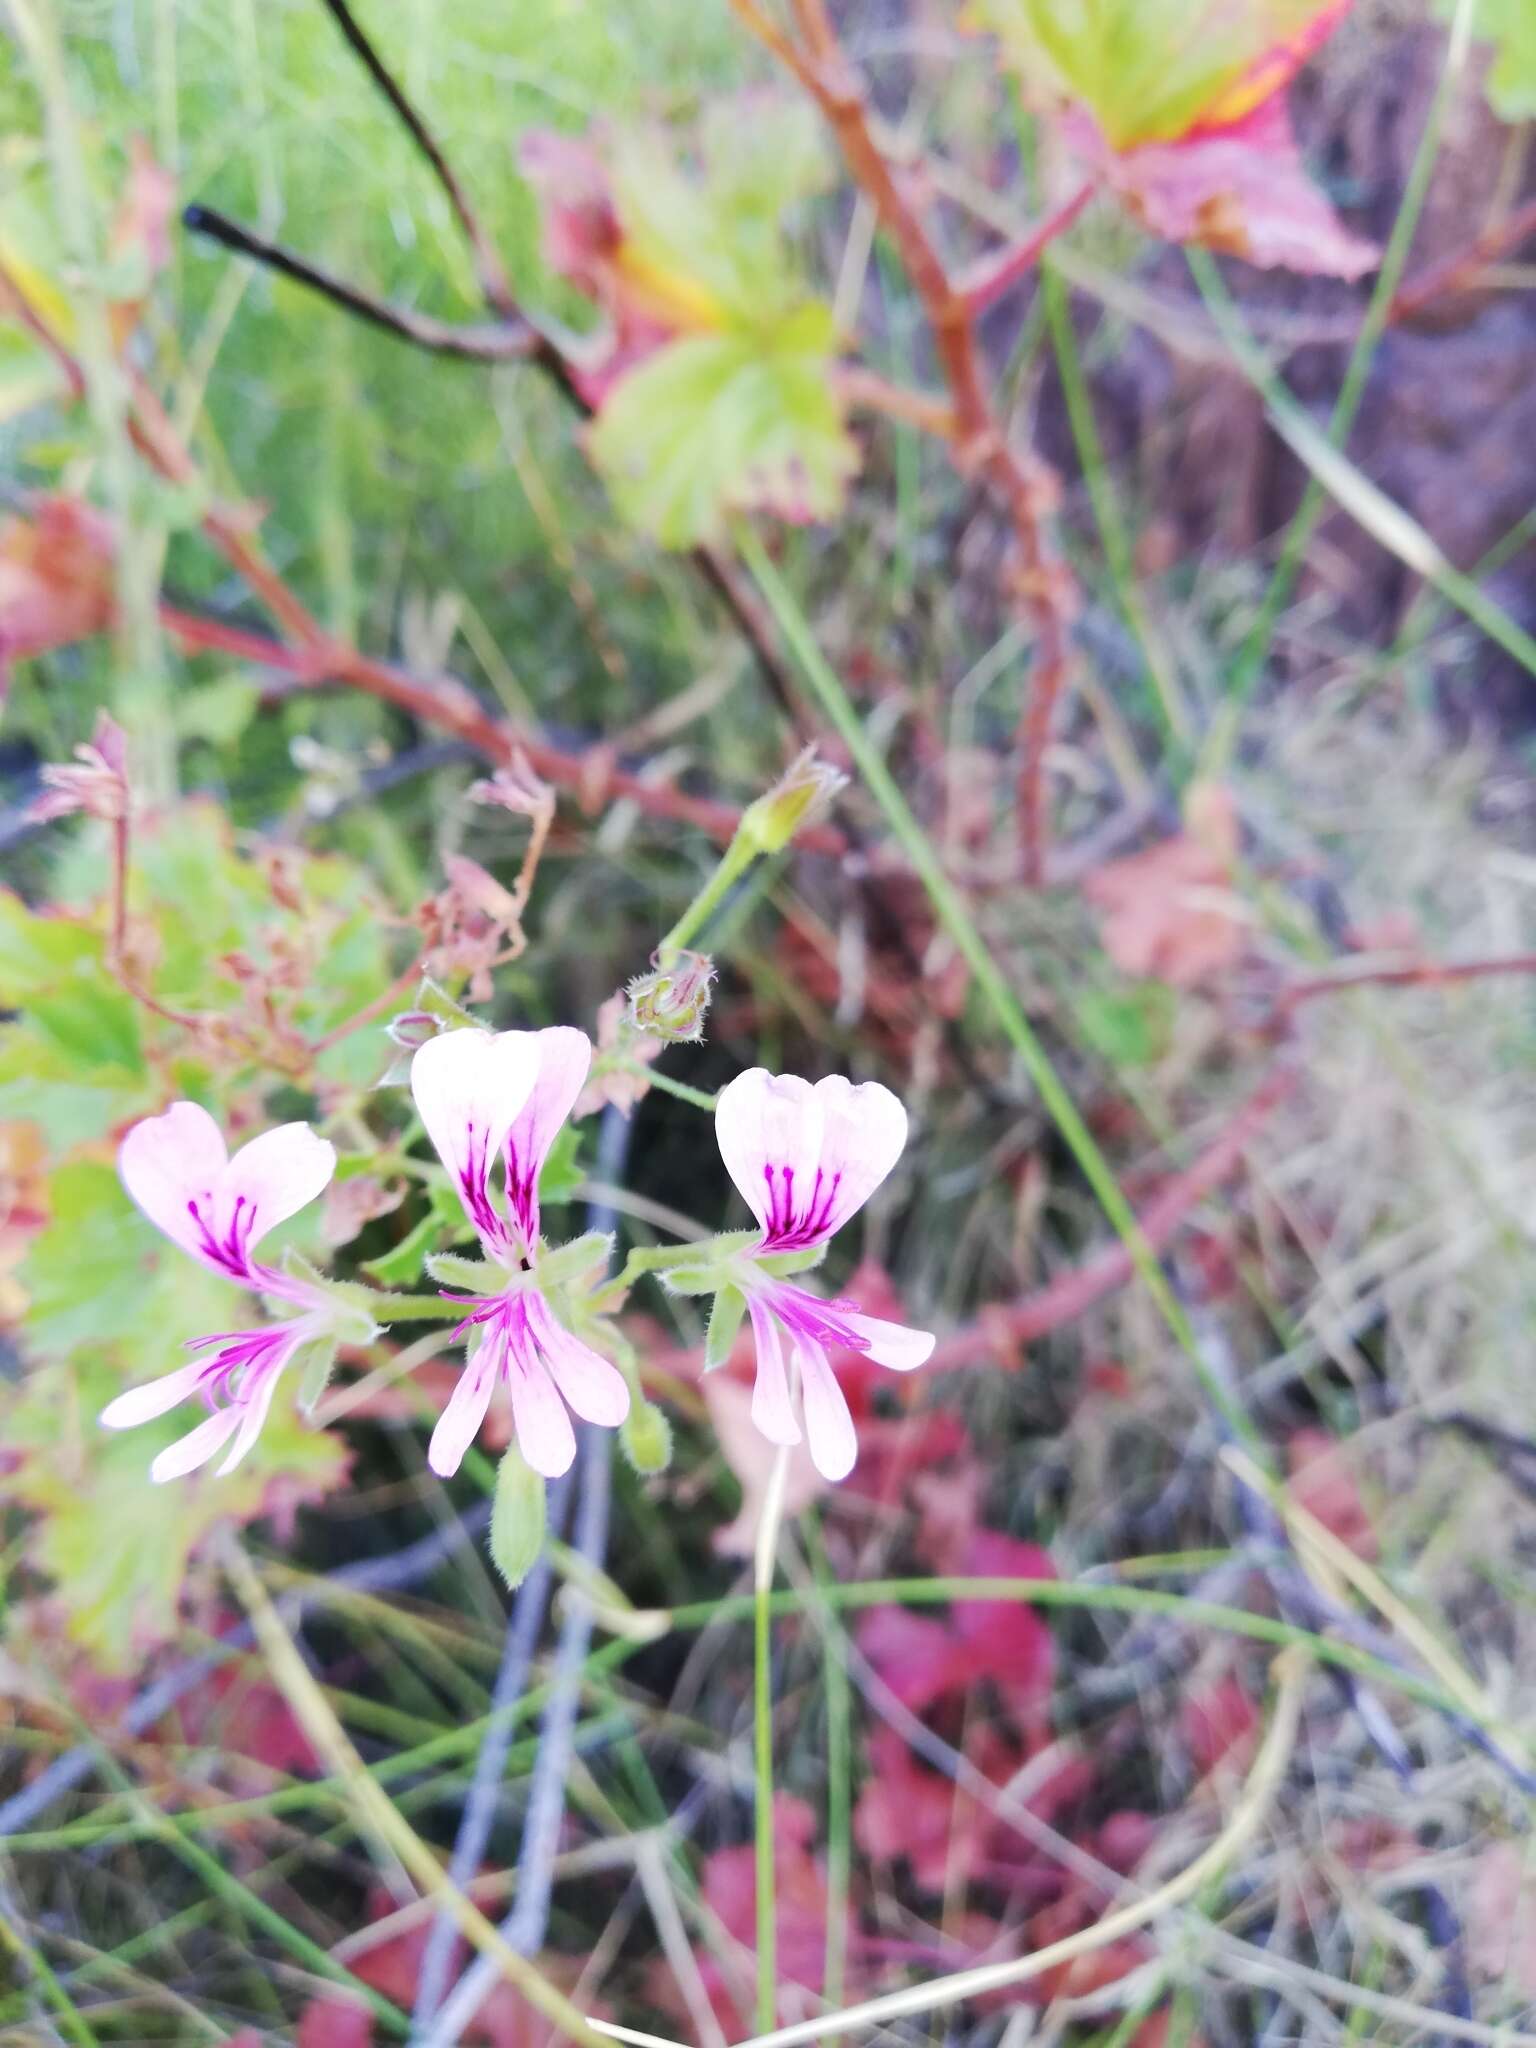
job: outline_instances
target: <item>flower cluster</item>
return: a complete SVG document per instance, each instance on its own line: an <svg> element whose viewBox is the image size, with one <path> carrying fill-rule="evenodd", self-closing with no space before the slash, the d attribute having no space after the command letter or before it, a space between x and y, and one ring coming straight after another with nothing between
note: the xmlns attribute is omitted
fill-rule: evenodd
<svg viewBox="0 0 1536 2048"><path fill-rule="evenodd" d="M590 1299L590 1275L607 1264L607 1239L550 1247L541 1234L539 1182L554 1142L587 1082L593 1047L582 1031L559 1026L537 1031L444 1030L417 1046L408 1074L416 1111L479 1243L481 1258L430 1257L427 1266L461 1316L453 1335L466 1341L465 1368L430 1437L429 1464L441 1477L455 1474L499 1386L507 1392L520 1457L546 1479L566 1472L576 1452L572 1417L615 1428L632 1412L627 1373L597 1347L606 1332ZM749 1317L758 1359L752 1418L772 1444L806 1443L820 1473L835 1481L852 1469L857 1450L849 1409L828 1359L828 1346L854 1351L898 1371L927 1360L934 1337L864 1313L854 1301L824 1299L797 1281L891 1171L906 1142L906 1112L887 1088L831 1076L815 1084L753 1068L721 1091L714 1116L721 1155L758 1228L720 1235L647 1262L677 1291L713 1294L710 1363ZM196 1397L208 1416L152 1463L157 1481L190 1473L230 1445L221 1472L243 1459L260 1431L281 1373L307 1350L328 1361L339 1342L367 1341L391 1315L391 1297L328 1281L292 1258L279 1268L256 1260L258 1243L325 1190L336 1168L334 1147L301 1122L271 1130L230 1157L213 1119L196 1104L181 1102L128 1131L119 1164L128 1193L151 1222L191 1257L263 1298L277 1313L270 1323L193 1340L191 1362L112 1401L100 1419L114 1429L151 1420Z"/></svg>

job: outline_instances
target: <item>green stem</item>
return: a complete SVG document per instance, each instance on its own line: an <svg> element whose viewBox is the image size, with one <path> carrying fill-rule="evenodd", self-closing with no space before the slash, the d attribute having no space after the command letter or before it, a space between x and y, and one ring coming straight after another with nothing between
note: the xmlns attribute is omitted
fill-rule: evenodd
<svg viewBox="0 0 1536 2048"><path fill-rule="evenodd" d="M756 858L759 850L753 843L745 842L739 832L727 847L715 868L674 925L661 941L657 951L658 966L666 966L703 928Z"/></svg>
<svg viewBox="0 0 1536 2048"><path fill-rule="evenodd" d="M624 1062L625 1069L643 1076L655 1088L712 1115L717 1105L717 1096L692 1087L652 1068L633 1062Z"/></svg>
<svg viewBox="0 0 1536 2048"><path fill-rule="evenodd" d="M776 1895L773 1767L772 1626L773 1586L790 1456L788 1446L778 1449L764 1499L756 1538L753 1604L754 1622L754 1756L755 1882L757 1954L757 2025L769 2031L776 2023Z"/></svg>
<svg viewBox="0 0 1536 2048"><path fill-rule="evenodd" d="M610 1303L617 1303L642 1275L670 1267L702 1262L718 1256L715 1240L707 1238L699 1241L632 1247L620 1272L589 1296L586 1305L594 1313L604 1313Z"/></svg>
<svg viewBox="0 0 1536 2048"><path fill-rule="evenodd" d="M1179 755L1186 755L1193 737L1193 721L1171 662L1142 602L1130 540L1099 437L1090 394L1071 321L1068 291L1059 270L1047 258L1040 268L1040 286L1073 436L1122 618L1141 649L1171 742Z"/></svg>
<svg viewBox="0 0 1536 2048"><path fill-rule="evenodd" d="M72 2001L42 1951L26 1942L20 1933L12 1928L8 1911L0 1903L0 1941L19 1965L33 1976L47 2001L59 2015L62 2026L79 2048L98 2048L97 2038Z"/></svg>
<svg viewBox="0 0 1536 2048"><path fill-rule="evenodd" d="M457 1320L463 1317L463 1304L442 1295L412 1295L370 1292L366 1307L379 1323L389 1325L397 1322L435 1320Z"/></svg>
<svg viewBox="0 0 1536 2048"><path fill-rule="evenodd" d="M768 557L755 530L739 522L736 542L809 686L841 738L921 880L940 921L971 970L975 981L1104 1211L1126 1246L1134 1267L1190 1363L1210 1405L1258 1463L1269 1464L1268 1453L1255 1427L1203 1359L1193 1330L1110 1167L1026 1017L1020 1003L879 752L869 738L840 680L824 657L799 606Z"/></svg>
<svg viewBox="0 0 1536 2048"><path fill-rule="evenodd" d="M843 2003L851 1868L851 1796L852 1706L846 1637L823 1600L819 1602L817 1618L821 1626L827 1726L827 1918L823 1986L823 1998L833 2008ZM819 1593L834 1584L817 1520L806 1517L807 1545Z"/></svg>

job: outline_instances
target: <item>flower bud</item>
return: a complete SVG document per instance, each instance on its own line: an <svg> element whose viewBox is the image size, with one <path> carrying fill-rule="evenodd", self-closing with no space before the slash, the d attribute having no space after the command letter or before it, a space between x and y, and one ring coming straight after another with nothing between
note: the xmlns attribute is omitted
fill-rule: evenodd
<svg viewBox="0 0 1536 2048"><path fill-rule="evenodd" d="M497 1471L489 1543L491 1558L511 1589L518 1587L536 1561L543 1547L546 1530L546 1486L543 1478L532 1470L514 1443L504 1453Z"/></svg>
<svg viewBox="0 0 1536 2048"><path fill-rule="evenodd" d="M774 786L745 810L737 837L753 846L759 854L773 854L786 848L798 830L828 806L847 781L846 775L819 759L813 746L805 748Z"/></svg>
<svg viewBox="0 0 1536 2048"><path fill-rule="evenodd" d="M701 1040L716 968L708 955L682 950L664 965L654 965L649 973L631 980L626 991L629 1020L635 1030L665 1042L692 1043Z"/></svg>
<svg viewBox="0 0 1536 2048"><path fill-rule="evenodd" d="M669 1421L659 1407L644 1399L635 1401L620 1430L620 1442L626 1456L637 1473L647 1476L664 1471L671 1462L672 1434Z"/></svg>

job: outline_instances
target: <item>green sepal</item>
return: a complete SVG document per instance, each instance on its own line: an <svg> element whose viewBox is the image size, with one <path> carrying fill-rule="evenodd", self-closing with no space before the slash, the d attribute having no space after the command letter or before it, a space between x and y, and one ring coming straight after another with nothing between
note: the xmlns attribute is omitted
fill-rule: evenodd
<svg viewBox="0 0 1536 2048"><path fill-rule="evenodd" d="M296 1399L297 1408L306 1419L312 1417L330 1381L337 1357L338 1344L334 1335L319 1339L306 1349Z"/></svg>
<svg viewBox="0 0 1536 2048"><path fill-rule="evenodd" d="M760 1234L756 1229L724 1233L687 1248L692 1256L673 1266L663 1266L657 1275L664 1286L675 1293L697 1295L714 1293L726 1283L731 1260L739 1253L758 1241Z"/></svg>
<svg viewBox="0 0 1536 2048"><path fill-rule="evenodd" d="M660 1408L644 1399L634 1401L619 1433L621 1448L635 1471L642 1476L651 1476L666 1470L672 1459L672 1433L669 1420Z"/></svg>
<svg viewBox="0 0 1536 2048"><path fill-rule="evenodd" d="M451 1253L433 1253L427 1255L424 1262L427 1273L442 1286L466 1290L478 1296L488 1297L505 1291L508 1276L505 1270L486 1261Z"/></svg>
<svg viewBox="0 0 1536 2048"><path fill-rule="evenodd" d="M823 1262L826 1250L825 1243L802 1249L763 1255L754 1261L764 1272L774 1277L786 1277L815 1269Z"/></svg>
<svg viewBox="0 0 1536 2048"><path fill-rule="evenodd" d="M541 1284L581 1288L581 1283L602 1276L611 1260L615 1239L612 1233L593 1231L551 1249L541 1249L538 1260L538 1273Z"/></svg>
<svg viewBox="0 0 1536 2048"><path fill-rule="evenodd" d="M706 1373L716 1369L728 1360L747 1308L747 1297L737 1285L728 1282L716 1291L709 1322L705 1348L704 1369Z"/></svg>
<svg viewBox="0 0 1536 2048"><path fill-rule="evenodd" d="M542 1552L546 1531L546 1487L544 1479L529 1466L514 1443L504 1453L497 1471L489 1539L490 1557L512 1590L521 1584Z"/></svg>
<svg viewBox="0 0 1536 2048"><path fill-rule="evenodd" d="M716 1293L725 1283L726 1264L684 1265L665 1269L657 1276L669 1291L684 1295L708 1295Z"/></svg>
<svg viewBox="0 0 1536 2048"><path fill-rule="evenodd" d="M323 1273L291 1245L281 1254L281 1266L285 1273L302 1282L324 1300L333 1312L333 1334L339 1342L368 1343L380 1332L372 1314L373 1290L356 1282L334 1280ZM293 1305L280 1296L273 1296L287 1310Z"/></svg>
<svg viewBox="0 0 1536 2048"><path fill-rule="evenodd" d="M450 1028L472 1027L487 1031L488 1026L454 998L450 993L430 976L424 975L419 986L416 1007L437 1017Z"/></svg>
<svg viewBox="0 0 1536 2048"><path fill-rule="evenodd" d="M294 1247L290 1245L283 1249L280 1262L283 1271L291 1277L301 1280L319 1290L327 1289L331 1283L319 1269Z"/></svg>

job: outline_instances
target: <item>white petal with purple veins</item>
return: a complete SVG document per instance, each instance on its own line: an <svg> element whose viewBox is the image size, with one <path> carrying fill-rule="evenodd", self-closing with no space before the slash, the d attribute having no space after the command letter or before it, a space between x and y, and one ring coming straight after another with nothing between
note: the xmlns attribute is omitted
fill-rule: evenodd
<svg viewBox="0 0 1536 2048"><path fill-rule="evenodd" d="M509 1208L526 1250L533 1247L539 1234L538 1179L552 1144L580 1094L590 1067L593 1047L584 1033L571 1027L549 1027L534 1034L538 1056L537 1079L506 1135L506 1184Z"/></svg>
<svg viewBox="0 0 1536 2048"><path fill-rule="evenodd" d="M755 1345L757 1367L750 1412L755 1426L769 1442L782 1446L798 1444L803 1437L794 1413L779 1326L767 1307L753 1295L747 1297Z"/></svg>
<svg viewBox="0 0 1536 2048"><path fill-rule="evenodd" d="M529 1099L539 1075L538 1033L525 1032L490 1033L474 1027L442 1033L417 1050L411 1064L411 1090L428 1135L455 1183L467 1215L488 1250L494 1255L506 1246L506 1227L491 1194L490 1173L508 1132Z"/></svg>
<svg viewBox="0 0 1536 2048"><path fill-rule="evenodd" d="M629 1412L630 1395L627 1383L617 1367L562 1326L542 1297L531 1293L527 1298L527 1314L532 1333L542 1351L559 1392L566 1403L583 1420L611 1428L623 1422Z"/></svg>
<svg viewBox="0 0 1536 2048"><path fill-rule="evenodd" d="M796 1340L794 1352L800 1375L807 1443L813 1463L825 1479L834 1482L842 1480L853 1468L857 1457L857 1440L848 1404L822 1348L810 1341Z"/></svg>

